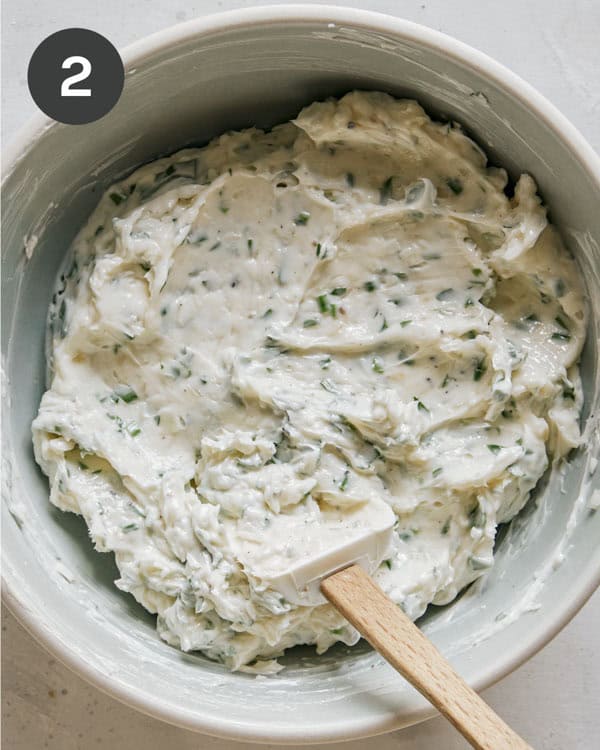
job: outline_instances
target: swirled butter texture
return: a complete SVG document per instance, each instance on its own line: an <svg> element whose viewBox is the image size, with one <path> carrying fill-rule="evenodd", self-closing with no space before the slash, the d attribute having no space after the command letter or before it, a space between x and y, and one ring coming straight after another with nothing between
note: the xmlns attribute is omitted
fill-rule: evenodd
<svg viewBox="0 0 600 750"><path fill-rule="evenodd" d="M50 312L51 383L33 425L35 456L50 480L52 503L84 517L97 550L114 553L121 577L115 583L153 613L162 639L185 650L199 650L235 669L277 671L276 657L295 644L315 644L320 653L337 641L354 644L359 636L330 605L294 605L243 566L241 550L273 551L287 526L348 518L373 498L385 500L397 516L391 552L374 576L379 586L414 619L431 603L444 604L492 565L495 529L519 512L551 460L564 456L580 439L578 423L582 398L577 363L584 337L586 309L576 265L547 219L532 178L523 174L509 198L505 171L487 166L485 154L455 125L433 123L417 103L374 93L356 92L305 108L296 119L267 133L254 129L225 134L202 149L186 150L143 167L108 191L74 243L74 262L59 284Z"/></svg>

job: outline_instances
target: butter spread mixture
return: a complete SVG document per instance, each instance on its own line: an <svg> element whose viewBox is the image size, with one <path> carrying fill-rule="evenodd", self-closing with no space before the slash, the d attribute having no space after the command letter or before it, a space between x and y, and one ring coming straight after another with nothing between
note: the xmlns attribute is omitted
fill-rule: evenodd
<svg viewBox="0 0 600 750"><path fill-rule="evenodd" d="M547 219L531 177L523 174L509 198L505 171L486 166L486 156L456 125L433 123L415 101L398 101L384 94L358 92L304 108L298 118L267 133L254 129L225 134L202 149L189 149L143 167L109 190L74 243L74 262L62 278L50 311L51 382L33 426L36 459L50 479L52 503L84 517L97 550L114 552L121 577L115 584L155 614L160 637L184 650L198 650L236 670L277 671L276 657L295 644L314 644L321 653L337 641L354 645L359 635L330 605L296 606L244 568L236 551L247 542L269 551L286 524L344 517L374 498L386 501L397 516L391 552L374 576L378 584L412 618L420 617L429 603L445 604L492 565L495 531L520 510L548 465L578 444L581 391L577 363L584 337L585 307L576 265Z"/></svg>

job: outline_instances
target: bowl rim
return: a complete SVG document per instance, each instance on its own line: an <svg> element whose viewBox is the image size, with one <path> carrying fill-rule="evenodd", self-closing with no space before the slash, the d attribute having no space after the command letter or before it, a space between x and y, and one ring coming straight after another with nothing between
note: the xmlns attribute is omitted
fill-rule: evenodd
<svg viewBox="0 0 600 750"><path fill-rule="evenodd" d="M320 23L351 26L395 36L441 52L484 75L525 105L565 143L600 189L600 157L572 123L545 97L515 73L486 54L446 34L403 18L373 11L340 6L307 4L268 5L222 12L191 19L155 32L125 47L121 52L127 76L146 59L177 44L222 31L259 25ZM162 704L140 690L114 680L70 649L19 596L18 590L5 576L6 567L2 566L2 600L34 639L74 672L106 694L147 715L186 729L224 738L258 743L309 744L357 739L387 732L425 720L438 712L429 705L412 714L409 721L402 717L364 718L314 728L310 731L258 721L231 726L226 719ZM504 655L472 684L477 691L487 688L517 668L541 649L574 617L600 584L600 567L573 584L557 615L529 639L518 644L511 654ZM39 112L14 134L2 154L2 181L3 183L44 132L59 124Z"/></svg>

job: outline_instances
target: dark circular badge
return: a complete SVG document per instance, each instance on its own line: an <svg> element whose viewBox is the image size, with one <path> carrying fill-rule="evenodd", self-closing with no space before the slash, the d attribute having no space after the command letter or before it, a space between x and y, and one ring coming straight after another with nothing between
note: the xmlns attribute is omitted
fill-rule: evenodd
<svg viewBox="0 0 600 750"><path fill-rule="evenodd" d="M49 36L37 47L30 61L28 71L28 84L31 95L38 107L52 119L67 124L85 124L99 119L109 112L117 102L122 92L124 81L123 63L118 52L111 42L96 32L81 28L71 28L59 31Z"/></svg>

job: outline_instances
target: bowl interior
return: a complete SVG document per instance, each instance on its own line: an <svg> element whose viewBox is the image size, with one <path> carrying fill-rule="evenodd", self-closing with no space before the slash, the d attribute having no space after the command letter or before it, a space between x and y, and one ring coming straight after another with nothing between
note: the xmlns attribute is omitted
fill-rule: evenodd
<svg viewBox="0 0 600 750"><path fill-rule="evenodd" d="M329 10L269 11L187 24L131 51L123 96L113 112L94 124L73 127L53 124L37 134L8 164L3 193L2 345L5 393L4 449L3 564L8 600L35 633L58 651L59 655L106 690L160 717L214 734L267 741L317 741L363 735L411 723L430 714L427 704L366 646L338 647L317 658L312 649L295 649L283 659L288 668L269 680L231 673L197 654L183 654L158 640L153 618L112 584L117 575L112 556L94 553L82 519L59 512L49 504L47 483L33 462L30 427L45 385L44 337L46 312L55 280L72 239L109 183L142 163L190 144L201 144L225 130L254 125L265 128L289 118L309 102L356 88L377 89L418 99L433 116L460 121L491 158L512 173L531 172L586 277L593 316L582 365L588 417L599 401L597 336L600 328L600 174L558 130L508 85L465 48L409 24L373 15ZM488 576L446 609L430 608L423 621L427 632L467 679L478 686L490 683L525 659L567 620L593 589L600 572L600 515L586 509L589 449L577 451L565 471L548 476L522 514L499 536L496 565Z"/></svg>

